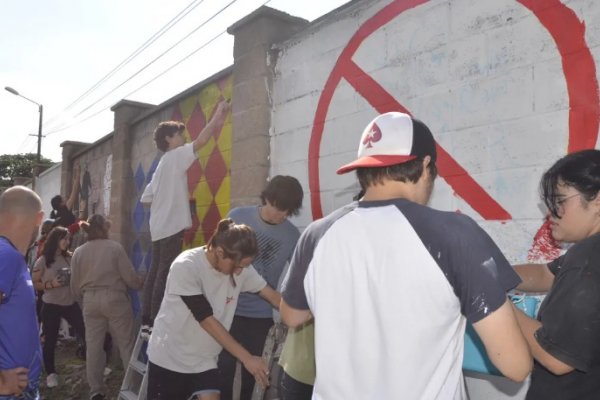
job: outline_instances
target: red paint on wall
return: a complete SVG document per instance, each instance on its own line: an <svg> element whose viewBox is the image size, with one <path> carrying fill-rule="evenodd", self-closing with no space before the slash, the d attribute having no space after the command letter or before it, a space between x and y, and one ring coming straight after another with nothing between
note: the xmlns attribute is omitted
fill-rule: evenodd
<svg viewBox="0 0 600 400"><path fill-rule="evenodd" d="M553 37L561 56L568 90L570 110L569 117L569 152L594 147L597 140L600 111L598 84L595 73L595 63L585 42L585 25L578 20L574 12L557 0L550 0L543 2L532 0L520 0L519 2L532 11ZM323 216L320 193L319 160L321 142L328 109L335 91L343 77L380 113L391 111L409 112L378 84L352 61L352 56L368 36L403 12L427 2L422 0L396 0L378 12L358 29L340 55L324 87L315 115L309 146L309 186L311 198L313 218L317 219ZM438 165L440 173L455 191L462 198L485 219L506 220L512 217L438 144Z"/></svg>
<svg viewBox="0 0 600 400"><path fill-rule="evenodd" d="M309 147L309 184L313 215L313 220L323 217L320 194L319 159L321 141L327 112L336 88L343 77L380 113L395 111L409 112L395 98L383 89L380 85L357 66L352 60L352 56L368 36L403 12L426 2L422 0L416 0L410 1L398 0L385 7L362 25L350 40L342 52L325 86L317 107ZM438 145L438 167L440 174L466 202L486 219L511 219L510 214L499 205L442 147Z"/></svg>
<svg viewBox="0 0 600 400"><path fill-rule="evenodd" d="M568 153L586 149L594 148L597 142L600 117L600 101L595 62L585 40L585 23L580 21L574 11L569 8L558 0L547 0L543 1L531 0L519 0L519 2L532 11L554 39L561 57L569 96L569 136Z"/></svg>
<svg viewBox="0 0 600 400"><path fill-rule="evenodd" d="M561 250L560 246L552 236L549 219L546 219L544 223L540 228L534 237L533 244L528 253L528 261L532 263L545 263L555 259L561 254Z"/></svg>

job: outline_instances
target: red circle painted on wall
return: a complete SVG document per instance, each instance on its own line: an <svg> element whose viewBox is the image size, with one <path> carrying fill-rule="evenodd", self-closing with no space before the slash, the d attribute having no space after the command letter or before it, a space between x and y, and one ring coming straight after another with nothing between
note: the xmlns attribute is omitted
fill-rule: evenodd
<svg viewBox="0 0 600 400"><path fill-rule="evenodd" d="M569 137L568 152L594 147L597 141L600 112L600 102L595 62L585 41L585 25L572 10L558 0L549 0L542 2L534 0L517 0L532 12L552 37L560 54L569 98ZM366 38L405 11L426 3L428 0L395 0L366 21L352 37L340 55L323 89L316 111L309 146L309 182L313 219L317 219L323 216L321 201L319 166L320 150L326 117L334 92L343 77L377 112L401 111L409 113L396 99L352 61L352 57ZM438 168L440 174L460 197L461 197L486 220L511 220L511 215L499 204L438 144Z"/></svg>

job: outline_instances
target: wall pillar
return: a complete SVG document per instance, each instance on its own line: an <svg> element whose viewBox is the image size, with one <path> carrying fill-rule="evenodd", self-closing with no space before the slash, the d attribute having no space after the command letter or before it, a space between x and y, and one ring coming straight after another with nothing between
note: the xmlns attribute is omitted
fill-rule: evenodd
<svg viewBox="0 0 600 400"><path fill-rule="evenodd" d="M287 39L307 25L307 21L268 7L263 6L228 28L228 33L235 36L234 49L232 120L233 127L231 173L231 208L256 203L260 193L266 184L269 173L271 110L272 106L271 99L272 84L274 72L274 58L270 52L273 44Z"/></svg>
<svg viewBox="0 0 600 400"><path fill-rule="evenodd" d="M133 173L131 165L131 137L130 124L143 113L154 106L149 104L123 100L110 108L114 113L114 132L112 142L112 167L110 204L111 238L121 243L127 252L131 245L130 241L134 236L132 224L133 192Z"/></svg>
<svg viewBox="0 0 600 400"><path fill-rule="evenodd" d="M73 141L65 141L60 144L62 151L61 177L60 182L60 192L55 194L61 194L65 200L69 197L72 188L73 170L73 158L78 152L91 145L88 143ZM79 208L77 203L75 208Z"/></svg>

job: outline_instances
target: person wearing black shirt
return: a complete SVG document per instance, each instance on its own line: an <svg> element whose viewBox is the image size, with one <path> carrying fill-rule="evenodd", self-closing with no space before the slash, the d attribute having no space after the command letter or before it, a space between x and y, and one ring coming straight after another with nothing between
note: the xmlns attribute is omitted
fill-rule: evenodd
<svg viewBox="0 0 600 400"><path fill-rule="evenodd" d="M54 226L60 226L68 228L76 222L76 218L72 211L75 202L79 193L80 185L80 169L78 165L75 165L73 172L73 178L72 189L69 198L65 201L61 195L54 196L51 200L52 211L49 217L55 220Z"/></svg>
<svg viewBox="0 0 600 400"><path fill-rule="evenodd" d="M519 323L536 360L526 400L583 400L600 399L600 195L600 150L585 150L567 155L559 160L543 175L540 186L541 198L549 209L552 236L560 242L573 243L566 253L550 263L541 265L531 264L519 265L515 267L523 282L516 289L533 292L548 292L541 306L537 320L531 319L521 312L517 313Z"/></svg>

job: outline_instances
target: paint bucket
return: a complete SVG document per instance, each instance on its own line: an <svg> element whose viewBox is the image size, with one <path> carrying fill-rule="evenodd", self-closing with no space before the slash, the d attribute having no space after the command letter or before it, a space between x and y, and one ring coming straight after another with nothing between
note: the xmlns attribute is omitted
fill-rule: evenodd
<svg viewBox="0 0 600 400"><path fill-rule="evenodd" d="M492 363L487 356L484 345L471 324L467 322L464 340L464 348L463 369L468 371L492 375L503 376L500 372ZM530 317L535 318L537 312L539 301L536 297L524 295L512 295L511 298L516 307L524 311Z"/></svg>

